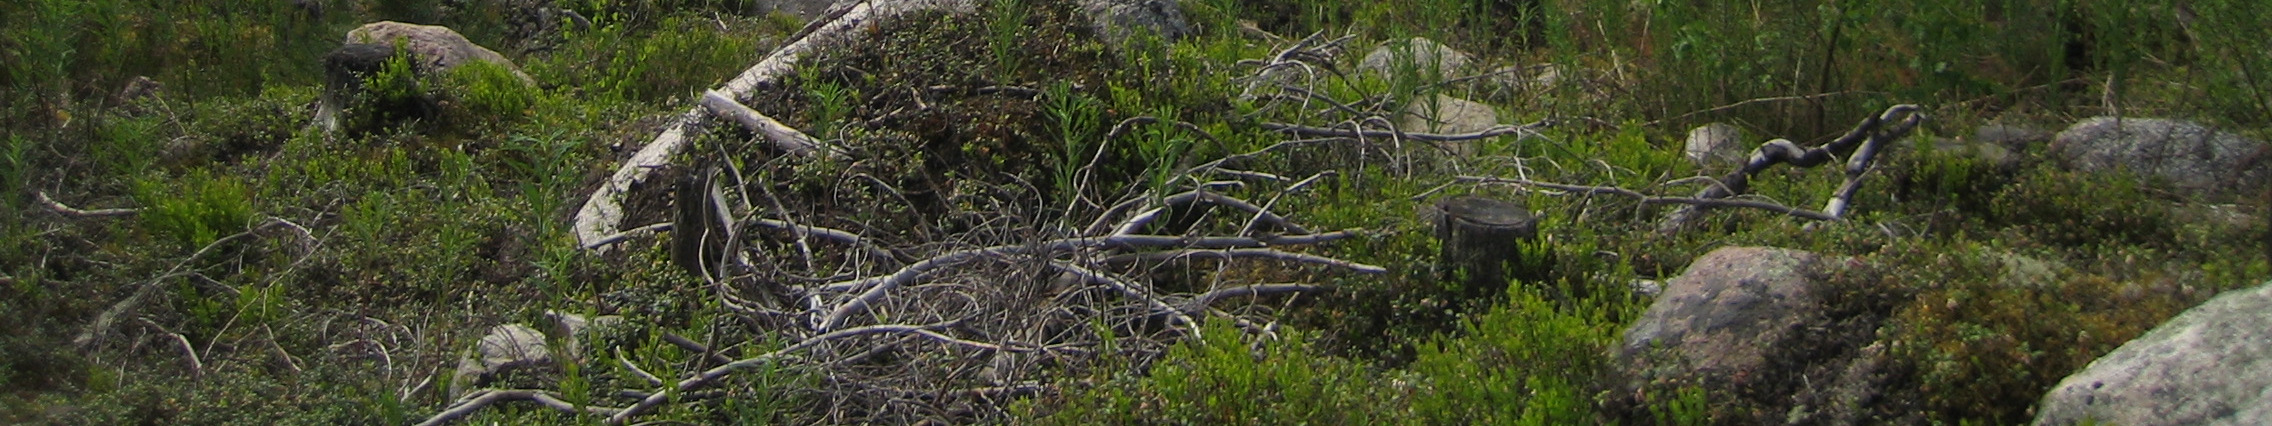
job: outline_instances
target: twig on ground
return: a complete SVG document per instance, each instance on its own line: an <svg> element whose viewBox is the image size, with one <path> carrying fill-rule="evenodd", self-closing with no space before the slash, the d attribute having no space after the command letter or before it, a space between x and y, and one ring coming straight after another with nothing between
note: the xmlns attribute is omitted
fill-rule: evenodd
<svg viewBox="0 0 2272 426"><path fill-rule="evenodd" d="M84 210L65 205L52 199L43 190L35 193L36 201L43 205L46 209L57 214L74 219L123 216L136 215L142 210L138 208L119 208Z"/></svg>
<svg viewBox="0 0 2272 426"><path fill-rule="evenodd" d="M1258 284L1224 288L1208 292L1195 297L1184 304L1183 311L1189 313L1200 312L1216 301L1229 298L1259 296L1283 293L1321 291L1331 289L1325 286L1304 284Z"/></svg>
<svg viewBox="0 0 2272 426"><path fill-rule="evenodd" d="M1785 206L1780 204L1757 201L1721 198L1703 198L1654 196L1628 189L1615 187L1573 185L1517 179L1477 176L1459 176L1454 181L1469 183L1490 184L1508 184L1551 189L1586 194L1608 194L1635 198L1645 205L1662 204L1678 204L1714 207L1731 207L1760 209L1803 218L1826 221L1837 221L1837 217L1826 213Z"/></svg>
<svg viewBox="0 0 2272 426"><path fill-rule="evenodd" d="M1449 134L1416 133L1396 131L1370 130L1345 130L1340 128L1320 127L1281 123L1261 123L1263 129L1308 137L1398 138L1437 142L1450 142L1476 140L1516 134L1531 133L1552 125L1549 120L1520 125L1501 125L1471 133Z"/></svg>
<svg viewBox="0 0 2272 426"><path fill-rule="evenodd" d="M536 390L482 390L470 395L448 409L418 424L420 426L437 426L444 425L471 414L480 409L501 402L525 400L534 402L559 411L574 414L587 414L605 416L615 415L623 410L619 409L586 405L581 406L562 400L548 392Z"/></svg>

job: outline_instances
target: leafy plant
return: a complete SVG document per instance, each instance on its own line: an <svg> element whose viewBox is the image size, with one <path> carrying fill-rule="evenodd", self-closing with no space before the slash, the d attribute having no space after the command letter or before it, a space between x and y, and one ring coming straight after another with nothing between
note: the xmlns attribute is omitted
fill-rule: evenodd
<svg viewBox="0 0 2272 426"><path fill-rule="evenodd" d="M997 84L1012 84L1021 62L1022 38L1029 13L1025 0L992 0L988 8L987 33L988 49L992 55Z"/></svg>
<svg viewBox="0 0 2272 426"><path fill-rule="evenodd" d="M194 171L169 184L152 180L139 181L135 187L135 198L147 207L141 215L145 229L164 240L186 249L197 249L223 236L240 232L250 225L252 217L252 200L244 183L233 176L217 175L202 171Z"/></svg>
<svg viewBox="0 0 2272 426"><path fill-rule="evenodd" d="M1083 164L1093 155L1089 147L1103 123L1103 108L1100 102L1084 94L1076 93L1072 82L1060 80L1050 85L1044 95L1046 114L1055 121L1055 127L1061 148L1055 170L1055 186L1061 197L1060 201L1067 203L1078 202L1080 188L1085 184L1081 181Z"/></svg>

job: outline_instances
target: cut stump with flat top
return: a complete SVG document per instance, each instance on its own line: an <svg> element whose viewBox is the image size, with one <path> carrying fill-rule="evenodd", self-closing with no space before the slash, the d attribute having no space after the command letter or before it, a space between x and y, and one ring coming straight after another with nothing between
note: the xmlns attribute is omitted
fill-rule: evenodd
<svg viewBox="0 0 2272 426"><path fill-rule="evenodd" d="M1464 271L1466 288L1473 292L1484 292L1473 296L1488 296L1490 292L1502 291L1510 278L1509 263L1520 264L1522 245L1536 239L1538 218L1520 203L1475 196L1461 196L1441 200L1423 209L1423 218L1433 224L1441 248L1438 268L1444 280L1458 279Z"/></svg>

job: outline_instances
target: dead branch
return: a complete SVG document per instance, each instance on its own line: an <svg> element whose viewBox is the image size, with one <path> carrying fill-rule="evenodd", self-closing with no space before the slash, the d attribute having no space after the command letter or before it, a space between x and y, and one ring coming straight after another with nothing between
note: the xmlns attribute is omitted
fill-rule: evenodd
<svg viewBox="0 0 2272 426"><path fill-rule="evenodd" d="M1169 315L1170 320L1169 326L1188 328L1189 336L1198 336L1198 324L1183 311L1167 304L1150 293L1125 280L1065 262L1051 262L1050 266L1059 270L1081 276L1086 282L1105 285L1128 296L1139 300L1147 304L1157 313Z"/></svg>
<svg viewBox="0 0 2272 426"><path fill-rule="evenodd" d="M680 392L690 391L708 384L741 369L772 363L777 359L799 352L825 342L855 336L889 333L909 333L935 328L941 325L916 326L912 325L876 325L834 331L809 338L783 349L749 358L734 361L702 372L693 377L680 381L673 387ZM630 418L663 403L668 402L674 392L658 390L636 404L615 412L605 421L609 424L622 424Z"/></svg>
<svg viewBox="0 0 2272 426"><path fill-rule="evenodd" d="M1195 297L1186 303L1182 309L1185 312L1195 313L1203 310L1216 301L1229 298L1259 296L1283 293L1321 291L1331 288L1326 286L1302 284L1259 284L1224 288L1208 292Z"/></svg>
<svg viewBox="0 0 2272 426"><path fill-rule="evenodd" d="M623 410L613 408L592 406L581 406L562 400L548 392L536 390L482 390L439 413L417 424L421 426L437 426L444 425L471 414L482 408L501 402L516 401L531 401L553 409L572 414L587 414L603 416L615 415Z"/></svg>
<svg viewBox="0 0 2272 426"><path fill-rule="evenodd" d="M1102 259L1100 263L1113 266L1124 266L1137 263L1158 262L1195 258L1234 259L1257 258L1323 265L1346 269L1359 273L1376 274L1387 272L1386 268L1328 257L1299 253L1287 252L1271 249L1244 249L1216 250L1185 249L1113 255Z"/></svg>
<svg viewBox="0 0 2272 426"><path fill-rule="evenodd" d="M798 61L815 51L859 39L868 33L862 30L881 20L923 10L944 10L959 13L974 9L973 2L966 0L877 0L873 1L850 2L824 20L816 20L786 44L721 87L719 91L734 97L746 95L761 85L776 82L791 71ZM625 218L621 199L634 186L647 180L653 168L665 164L683 149L688 139L686 135L703 124L703 110L699 106L682 114L652 140L631 157L591 194L574 219L574 228L580 246L596 247L599 252L608 247L594 243L605 237L616 233L615 228Z"/></svg>
<svg viewBox="0 0 2272 426"><path fill-rule="evenodd" d="M892 266L897 266L903 263L889 250L875 244L869 240L851 232L831 228L801 224L794 224L784 221L769 219L754 219L743 222L748 226L756 226L789 231L795 233L819 237L851 245L865 252L873 258Z"/></svg>
<svg viewBox="0 0 2272 426"><path fill-rule="evenodd" d="M131 285L137 287L132 295L114 304L83 329L73 340L73 345L83 350L91 348L105 336L120 317L128 315L155 294L159 281L184 275L183 271L191 263L225 243L252 236L267 228L290 223L277 218L271 219L249 230L217 239L194 252L157 276Z"/></svg>
<svg viewBox="0 0 2272 426"><path fill-rule="evenodd" d="M193 345L185 336L170 331L147 318L136 318L139 322L165 336L182 352L189 365L192 377L201 377L205 367Z"/></svg>
<svg viewBox="0 0 2272 426"><path fill-rule="evenodd" d="M708 346L674 333L664 333L662 337L665 341L691 353L698 354L703 357L706 361L717 364L723 364L733 362L730 358L712 351Z"/></svg>
<svg viewBox="0 0 2272 426"><path fill-rule="evenodd" d="M1650 195L1629 189L1613 187L1572 185L1538 181L1480 176L1460 176L1455 178L1456 182L1483 184L1509 184L1521 186L1543 188L1591 195L1598 194L1616 195L1634 198L1645 205L1664 204L1677 204L1713 207L1728 207L1760 209L1803 218L1825 221L1839 221L1837 216L1826 213L1801 209L1768 202L1722 198L1669 197Z"/></svg>
<svg viewBox="0 0 2272 426"><path fill-rule="evenodd" d="M1846 156L1845 181L1826 206L1824 215L1834 218L1842 217L1854 193L1858 191L1859 182L1874 164L1877 152L1886 143L1903 138L1925 119L1919 106L1909 104L1891 106L1879 115L1867 117L1847 133L1820 146L1804 149L1789 141L1780 139L1770 141L1753 152L1745 166L1720 179L1720 185L1708 186L1693 198L1708 199L1724 198L1748 191L1748 180L1758 173L1778 164L1788 164L1799 167L1813 167L1830 162L1841 156ZM1659 227L1659 233L1672 234L1684 230L1710 206L1697 204L1673 212Z"/></svg>
<svg viewBox="0 0 2272 426"><path fill-rule="evenodd" d="M66 217L75 219L122 216L128 216L137 214L142 210L138 208L120 208L85 210L72 207L53 200L43 190L35 193L36 201L50 211Z"/></svg>
<svg viewBox="0 0 2272 426"><path fill-rule="evenodd" d="M619 347L614 350L616 359L620 365L647 383L648 386L659 386L664 385L665 381L640 367L635 363L624 356L623 350Z"/></svg>
<svg viewBox="0 0 2272 426"><path fill-rule="evenodd" d="M582 245L581 248L587 250L618 243L637 237L651 235L664 231L672 230L674 223L662 222L629 229L624 231L601 238L588 244Z"/></svg>
<svg viewBox="0 0 2272 426"><path fill-rule="evenodd" d="M802 132L781 123L732 99L730 95L714 90L708 90L703 97L700 105L712 114L730 119L767 139L778 149L791 155L839 159L847 157L843 150L816 140Z"/></svg>
<svg viewBox="0 0 2272 426"><path fill-rule="evenodd" d="M1808 101L1839 96L1866 94L1883 94L1879 92L1861 91L1839 91L1841 92L1820 93L1816 94L1748 99L1734 103L1686 113L1669 118L1650 121L1642 124L1644 126L1652 126L1663 123L1674 122L1698 115L1720 112L1755 104L1777 102Z"/></svg>
<svg viewBox="0 0 2272 426"><path fill-rule="evenodd" d="M1516 134L1533 133L1540 129L1551 126L1551 121L1540 121L1521 125L1500 125L1476 132L1459 134L1445 134L1415 133L1381 130L1348 130L1332 127L1321 127L1280 123L1261 123L1263 129L1307 137L1400 138L1436 142L1451 142L1476 140Z"/></svg>

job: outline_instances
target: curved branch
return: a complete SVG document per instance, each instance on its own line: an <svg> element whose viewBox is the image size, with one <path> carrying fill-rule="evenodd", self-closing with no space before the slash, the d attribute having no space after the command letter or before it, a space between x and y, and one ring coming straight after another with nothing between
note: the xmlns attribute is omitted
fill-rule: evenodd
<svg viewBox="0 0 2272 426"><path fill-rule="evenodd" d="M444 425L473 413L482 408L501 402L525 400L534 402L556 410L573 414L588 414L606 416L619 414L622 410L613 408L592 406L580 406L562 400L547 392L534 390L484 390L474 397L464 400L418 424L420 426L437 426Z"/></svg>
<svg viewBox="0 0 2272 426"><path fill-rule="evenodd" d="M1549 120L1520 125L1500 125L1473 133L1450 134L1414 133L1395 131L1373 130L1351 130L1280 123L1262 123L1263 129L1310 137L1323 137L1400 138L1437 142L1447 142L1477 140L1515 134L1535 132L1539 129L1551 126Z"/></svg>
<svg viewBox="0 0 2272 426"><path fill-rule="evenodd" d="M1332 289L1326 286L1302 284L1258 284L1252 285L1224 288L1208 292L1195 297L1186 303L1183 308L1184 312L1197 312L1205 309L1214 302L1228 298L1269 295L1281 293L1318 291Z"/></svg>
<svg viewBox="0 0 2272 426"><path fill-rule="evenodd" d="M1386 268L1328 257L1268 249L1247 249L1213 250L1184 249L1115 255L1102 259L1101 263L1114 266L1121 266L1142 262L1159 262L1189 258L1209 258L1226 259L1259 258L1325 265L1347 269L1358 273L1375 274L1388 272Z"/></svg>

